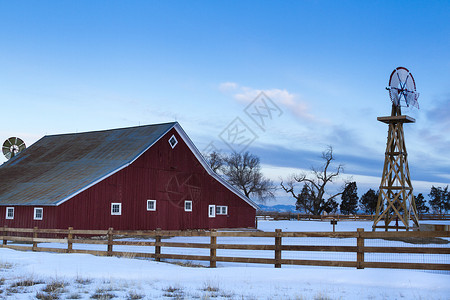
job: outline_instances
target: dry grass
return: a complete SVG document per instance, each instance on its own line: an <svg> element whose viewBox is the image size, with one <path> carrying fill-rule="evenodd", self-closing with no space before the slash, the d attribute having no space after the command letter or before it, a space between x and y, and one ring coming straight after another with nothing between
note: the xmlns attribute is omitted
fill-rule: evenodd
<svg viewBox="0 0 450 300"><path fill-rule="evenodd" d="M75 282L81 285L87 285L93 282L92 281L91 279L90 279L78 277L75 280Z"/></svg>
<svg viewBox="0 0 450 300"><path fill-rule="evenodd" d="M318 294L314 296L314 300L331 300L331 298L321 293L318 293Z"/></svg>
<svg viewBox="0 0 450 300"><path fill-rule="evenodd" d="M235 294L230 292L220 291L222 292L218 295L221 297L227 299L233 299L235 298Z"/></svg>
<svg viewBox="0 0 450 300"><path fill-rule="evenodd" d="M37 281L30 279L26 279L14 283L9 286L13 288L18 287L26 287L33 286L38 284L42 284L45 282L41 281Z"/></svg>
<svg viewBox="0 0 450 300"><path fill-rule="evenodd" d="M119 255L117 256L121 258L133 259L135 258L137 254L132 252L127 252L123 253Z"/></svg>
<svg viewBox="0 0 450 300"><path fill-rule="evenodd" d="M23 280L17 281L9 285L11 286L7 287L5 291L7 296L9 296L13 294L17 294L26 292L27 288L36 285L45 283L41 281L36 281L32 279L27 279Z"/></svg>
<svg viewBox="0 0 450 300"><path fill-rule="evenodd" d="M59 299L61 294L65 292L66 292L65 287L69 284L62 282L57 281L53 281L49 283L42 289L41 293L40 291L36 293L36 298L39 299L49 300L54 299Z"/></svg>
<svg viewBox="0 0 450 300"><path fill-rule="evenodd" d="M128 293L127 298L129 300L136 300L144 298L144 295L142 294L137 293L134 291L132 291Z"/></svg>
<svg viewBox="0 0 450 300"><path fill-rule="evenodd" d="M111 294L109 290L101 289L100 288L96 290L96 292L89 298L93 299L106 300L111 299L117 297L115 294L112 293Z"/></svg>
<svg viewBox="0 0 450 300"><path fill-rule="evenodd" d="M219 290L219 288L218 287L214 287L207 285L209 286L204 287L202 290L204 291L217 293Z"/></svg>
<svg viewBox="0 0 450 300"><path fill-rule="evenodd" d="M198 268L206 268L208 267L201 264L198 264L194 263L191 261L163 261L167 263L168 263L185 267Z"/></svg>
<svg viewBox="0 0 450 300"><path fill-rule="evenodd" d="M177 299L184 299L184 292L181 288L172 286L170 286L162 290L166 293L164 293L163 296L172 298Z"/></svg>
<svg viewBox="0 0 450 300"><path fill-rule="evenodd" d="M10 263L0 262L0 270L5 269L11 269L13 266L14 265Z"/></svg>
<svg viewBox="0 0 450 300"><path fill-rule="evenodd" d="M204 291L205 293L203 296L203 298L207 297L208 299L211 298L215 298L219 297L219 292L220 290L218 286L216 285L214 285L208 281L204 283L204 287L202 289L203 293Z"/></svg>
<svg viewBox="0 0 450 300"><path fill-rule="evenodd" d="M48 293L60 293L64 292L65 288L68 284L63 282L54 281L46 285L46 287L41 291Z"/></svg>
<svg viewBox="0 0 450 300"><path fill-rule="evenodd" d="M53 300L60 299L59 296L59 294L49 294L41 292L37 292L35 296L37 299L44 300Z"/></svg>

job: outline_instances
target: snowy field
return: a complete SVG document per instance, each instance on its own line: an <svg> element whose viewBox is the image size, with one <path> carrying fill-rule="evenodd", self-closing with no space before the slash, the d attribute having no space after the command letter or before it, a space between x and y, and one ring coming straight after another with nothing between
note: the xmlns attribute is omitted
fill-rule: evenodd
<svg viewBox="0 0 450 300"><path fill-rule="evenodd" d="M218 268L213 269L197 266L191 267L181 266L165 262L121 257L100 257L84 254L57 254L37 252L24 252L0 248L0 298L7 299L101 299L299 299L450 299L450 274L443 272L435 272L415 270L365 269L299 266L284 266L280 269L276 269L271 265L217 263ZM260 230L271 231L278 229L285 231L333 231L329 222L311 221L260 221L258 225ZM293 239L283 238L283 244L355 245L355 239L298 238ZM354 260L355 253L283 253L283 258L296 258L313 259ZM273 258L273 251L217 250L217 256L249 256ZM367 231L371 230L371 222L357 221L340 221L336 227L336 231L353 231L357 228L363 228ZM163 253L187 253L186 249L198 255L209 254L209 249L196 249L162 248ZM209 242L209 238L197 237L177 237L169 240L175 242ZM244 238L219 238L217 243L247 243ZM74 244L74 248L105 250L106 245L88 245ZM251 241L256 244L273 244L273 238L257 238ZM424 256L414 257L408 255L402 259L408 262L423 261ZM384 245L388 241L367 240L365 245ZM152 252L152 248L135 247L133 251ZM366 254L366 260L384 260L386 257L371 257ZM445 245L433 244L426 247L450 247ZM392 242L401 246L415 246L399 242ZM114 251L131 250L115 246ZM40 244L39 246L57 246L52 244ZM444 262L449 263L447 256Z"/></svg>

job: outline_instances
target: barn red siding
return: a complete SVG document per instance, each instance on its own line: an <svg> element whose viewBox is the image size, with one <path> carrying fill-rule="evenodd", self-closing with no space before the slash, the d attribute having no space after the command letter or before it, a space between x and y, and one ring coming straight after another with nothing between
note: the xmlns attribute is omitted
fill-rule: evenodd
<svg viewBox="0 0 450 300"><path fill-rule="evenodd" d="M118 229L130 230L137 229L149 230L158 228L175 230L182 229L195 229L254 227L255 223L255 209L208 174L176 131L172 129L154 145L129 166L98 183L57 207L44 207L43 221L33 220L33 207L25 206L15 206L15 215L13 220L6 220L6 207L0 207L0 219L5 226L14 227L65 228L71 226L78 229L103 229L111 227ZM228 206L228 215L218 215L214 218L208 218L208 205L221 205ZM111 203L122 203L122 212L120 216L111 215ZM156 200L156 211L147 211L147 203L149 199ZM184 212L184 200L192 200L192 212ZM168 141L173 134L177 138L178 143L173 150Z"/></svg>

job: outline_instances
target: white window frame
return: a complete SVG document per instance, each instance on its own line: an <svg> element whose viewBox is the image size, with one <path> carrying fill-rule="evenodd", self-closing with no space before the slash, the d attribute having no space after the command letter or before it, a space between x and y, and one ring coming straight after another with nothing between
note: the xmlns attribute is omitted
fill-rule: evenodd
<svg viewBox="0 0 450 300"><path fill-rule="evenodd" d="M111 215L121 215L122 207L122 203L111 203ZM114 206L118 205L116 206L118 206L118 212L115 212L114 210Z"/></svg>
<svg viewBox="0 0 450 300"><path fill-rule="evenodd" d="M34 210L34 215L33 219L36 220L43 220L43 208L41 207L35 207ZM37 213L40 209L41 213L41 215L40 218L37 214Z"/></svg>
<svg viewBox="0 0 450 300"><path fill-rule="evenodd" d="M188 212L192 212L192 200L185 200L184 203L184 211ZM187 204L190 204L190 208L187 208Z"/></svg>
<svg viewBox="0 0 450 300"><path fill-rule="evenodd" d="M6 207L6 219L14 219L14 207ZM12 212L12 217L11 215L10 217L8 212L11 210Z"/></svg>
<svg viewBox="0 0 450 300"><path fill-rule="evenodd" d="M156 200L147 200L147 211L156 211ZM153 208L150 208L149 205L151 203L153 203Z"/></svg>
<svg viewBox="0 0 450 300"><path fill-rule="evenodd" d="M209 205L208 208L208 216L209 218L213 218L216 217L216 206L214 205Z"/></svg>
<svg viewBox="0 0 450 300"><path fill-rule="evenodd" d="M221 206L221 214L224 215L228 215L228 206Z"/></svg>
<svg viewBox="0 0 450 300"><path fill-rule="evenodd" d="M172 149L176 146L178 142L175 136L176 135L172 135L169 139L168 141ZM172 146L171 140L174 139L175 141L175 142Z"/></svg>
<svg viewBox="0 0 450 300"><path fill-rule="evenodd" d="M216 206L216 215L227 215L228 213L228 206Z"/></svg>

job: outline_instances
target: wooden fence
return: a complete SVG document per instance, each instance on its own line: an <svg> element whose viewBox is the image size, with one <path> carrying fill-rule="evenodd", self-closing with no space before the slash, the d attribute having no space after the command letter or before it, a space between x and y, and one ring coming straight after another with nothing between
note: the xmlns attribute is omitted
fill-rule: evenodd
<svg viewBox="0 0 450 300"><path fill-rule="evenodd" d="M298 213L290 212L281 212L261 211L257 211L257 219L260 220L323 220L329 220L333 219L338 220L369 220L373 222L375 215L362 214L352 215L333 214L325 215L315 215ZM450 214L419 214L419 220L450 220Z"/></svg>
<svg viewBox="0 0 450 300"><path fill-rule="evenodd" d="M256 216L257 220L322 220L320 221L327 220L369 220L373 221L374 217L373 215L313 215L296 213L288 212L258 212Z"/></svg>
<svg viewBox="0 0 450 300"><path fill-rule="evenodd" d="M450 220L450 214L421 214L423 215L419 215L419 220Z"/></svg>
<svg viewBox="0 0 450 300"><path fill-rule="evenodd" d="M159 230L149 231L125 231L109 229L104 230L46 229L35 228L31 229L0 227L0 238L3 242L0 247L21 250L25 250L66 253L83 253L104 256L119 256L152 258L158 261L163 259L209 261L209 266L215 268L217 262L225 262L271 264L278 268L282 265L303 265L349 267L361 269L366 268L426 269L431 270L450 270L450 264L446 263L410 263L392 261L388 262L369 262L364 259L366 253L386 253L431 254L439 255L446 262L450 253L450 247L378 247L364 245L366 239L406 239L417 238L426 239L443 237L450 238L450 232L366 232L362 229L352 232L284 232L278 228L273 232L269 232L204 231L163 231ZM286 251L311 252L345 252L356 253L356 260L350 261L316 260L294 259L282 259L282 253ZM356 244L352 246L320 245L290 245L281 243L283 238L295 238L293 237L356 238ZM273 251L273 258L217 256L217 249L250 250L266 250ZM246 237L248 242L257 237L274 238L273 243L268 245L254 244L228 244L218 243L217 239L223 237ZM209 249L209 255L164 254L160 252L163 247L172 247ZM171 237L209 237L209 243L166 242L162 240ZM114 246L130 246L155 247L153 252L126 252L114 251ZM98 244L107 246L105 250L89 250L72 248L74 243L79 244ZM40 247L37 243L55 243L68 245L64 248ZM139 238L139 241L121 240L124 238Z"/></svg>

